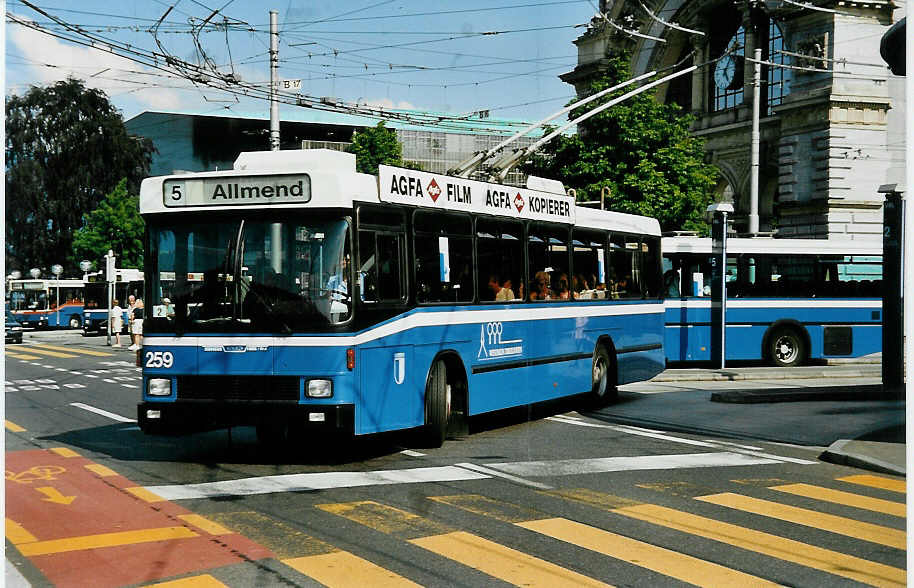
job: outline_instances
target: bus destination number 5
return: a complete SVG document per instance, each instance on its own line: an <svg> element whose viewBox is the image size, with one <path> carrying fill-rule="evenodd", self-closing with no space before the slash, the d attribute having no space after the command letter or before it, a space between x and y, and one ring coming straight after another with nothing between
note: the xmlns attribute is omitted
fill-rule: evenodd
<svg viewBox="0 0 914 588"><path fill-rule="evenodd" d="M157 351L155 352L149 351L145 353L146 357L146 362L145 367L150 368L170 368L173 366L174 360L172 352L166 351Z"/></svg>
<svg viewBox="0 0 914 588"><path fill-rule="evenodd" d="M184 182L168 182L166 185L165 190L166 206L182 205L185 201L186 187Z"/></svg>

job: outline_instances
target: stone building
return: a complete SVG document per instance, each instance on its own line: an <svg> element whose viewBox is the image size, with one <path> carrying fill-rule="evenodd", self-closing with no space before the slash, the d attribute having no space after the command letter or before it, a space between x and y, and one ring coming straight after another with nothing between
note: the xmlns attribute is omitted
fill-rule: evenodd
<svg viewBox="0 0 914 588"><path fill-rule="evenodd" d="M560 78L575 87L579 94L605 66L607 56L624 49L632 51L632 74L637 75L682 63L700 65L696 71L658 87L656 98L664 103L675 102L697 117L692 131L706 140L706 158L722 172L714 200L732 202L736 210L735 227L739 233L749 229L754 49L761 48L759 117L760 145L758 197L759 231L786 237L833 237L880 238L883 198L877 191L879 185L904 181L904 79L891 74L879 54L880 38L904 13L890 0L859 2L853 0L740 2L714 0L602 0L600 10L607 18L596 15L583 35L574 41L578 49L578 65Z"/></svg>

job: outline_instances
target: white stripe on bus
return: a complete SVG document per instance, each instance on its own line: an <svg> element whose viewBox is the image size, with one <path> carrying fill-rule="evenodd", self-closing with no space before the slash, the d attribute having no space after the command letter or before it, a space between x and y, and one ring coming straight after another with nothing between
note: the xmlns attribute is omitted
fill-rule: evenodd
<svg viewBox="0 0 914 588"><path fill-rule="evenodd" d="M802 299L798 300L772 299L737 299L727 298L727 308L830 308L881 308L883 302L878 299L854 300L828 299ZM668 309L693 308L697 309L710 308L712 302L709 298L701 300L666 300L664 306Z"/></svg>
<svg viewBox="0 0 914 588"><path fill-rule="evenodd" d="M500 321L504 323L530 320L565 319L605 316L627 316L650 314L663 314L663 305L655 304L584 305L524 308L532 313L509 309L443 311L439 312L417 312L353 335L333 336L265 336L255 337L233 336L215 336L211 337L193 336L176 337L144 335L144 346L192 347L214 345L271 345L293 347L334 346L355 346L417 328L435 326L450 326Z"/></svg>

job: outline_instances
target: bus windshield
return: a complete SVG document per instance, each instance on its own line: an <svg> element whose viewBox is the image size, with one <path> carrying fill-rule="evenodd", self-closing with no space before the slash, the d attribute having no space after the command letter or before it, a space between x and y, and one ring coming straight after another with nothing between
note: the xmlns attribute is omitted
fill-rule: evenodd
<svg viewBox="0 0 914 588"><path fill-rule="evenodd" d="M199 218L192 222L164 225L150 224L149 234L157 265L150 283L153 287L147 294L146 308L151 310L146 332L260 332L285 333L318 329L346 321L351 317L349 223L343 218L320 220L312 216L305 220L253 219L207 222Z"/></svg>

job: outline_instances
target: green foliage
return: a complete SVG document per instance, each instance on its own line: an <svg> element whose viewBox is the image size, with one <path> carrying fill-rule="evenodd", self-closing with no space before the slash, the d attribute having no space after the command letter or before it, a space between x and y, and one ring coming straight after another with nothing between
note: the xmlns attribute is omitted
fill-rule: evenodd
<svg viewBox="0 0 914 588"><path fill-rule="evenodd" d="M141 179L147 175L154 150L150 141L128 136L122 117L101 91L85 87L81 81L70 79L45 87L34 86L23 96L9 95L6 104L6 268L26 271L32 267L46 268L55 263L65 265L65 275L75 275L79 257L73 257L73 234L83 226L83 219L126 177L126 192L137 193ZM120 257L121 253L111 242L110 246Z"/></svg>
<svg viewBox="0 0 914 588"><path fill-rule="evenodd" d="M412 162L403 162L402 157L402 146L397 139L396 132L385 127L385 122L381 121L374 127L368 127L355 133L353 140L347 151L356 155L357 172L376 175L380 164L418 169L421 169L418 165Z"/></svg>
<svg viewBox="0 0 914 588"><path fill-rule="evenodd" d="M73 240L73 252L76 259L86 259L97 261L100 268L102 258L110 248L117 256L117 267L143 268L143 241L145 224L139 213L139 198L128 194L126 177L117 184L113 191L109 193L96 209L84 216L84 226L75 232Z"/></svg>
<svg viewBox="0 0 914 588"><path fill-rule="evenodd" d="M609 188L606 209L658 218L663 230L693 230L708 232L704 212L710 201L719 174L714 166L704 163L703 141L692 136L688 130L694 118L682 113L679 105L659 103L647 91L608 109L580 124L577 135L557 137L522 168L527 173L560 180L567 186L576 190L578 200L599 200L602 189ZM607 74L591 86L588 96L631 78L628 56L623 55L611 58ZM631 90L629 86L574 111L569 115L574 118L595 107Z"/></svg>

